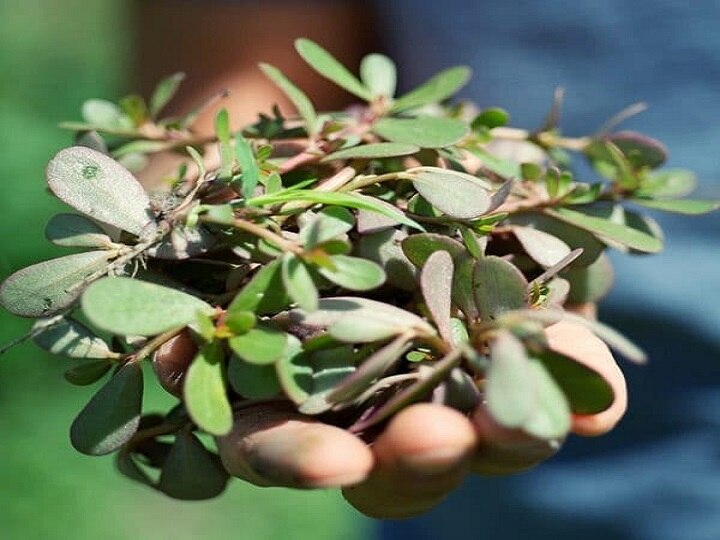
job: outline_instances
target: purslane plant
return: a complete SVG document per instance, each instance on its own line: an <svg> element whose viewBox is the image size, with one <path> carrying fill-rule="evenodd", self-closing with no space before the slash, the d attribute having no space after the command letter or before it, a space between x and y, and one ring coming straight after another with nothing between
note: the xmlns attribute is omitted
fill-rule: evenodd
<svg viewBox="0 0 720 540"><path fill-rule="evenodd" d="M285 119L277 109L241 130L232 131L226 110L217 114L215 137L201 137L191 129L201 107L182 117L161 116L184 77L179 73L161 82L149 101L128 95L117 104L92 99L83 106L84 122L64 124L77 133L76 145L58 152L46 169L50 191L80 213L59 213L48 222L46 238L76 252L22 269L7 278L0 289L0 303L13 314L38 319L27 336L49 352L77 360L65 375L76 386L104 382L70 426L71 443L89 456L116 453L120 472L178 499L206 499L222 492L228 477L217 457L195 434L225 435L246 406L264 402L291 401L298 410L371 439L385 421L410 403L428 399L469 413L483 399L496 422L550 440L567 435L572 413L591 414L609 408L614 398L610 385L595 371L548 347L543 328L567 317L588 327L626 359L644 362L644 353L608 326L565 312L564 305L597 302L611 287L612 269L605 252L608 247L632 254L660 252L664 240L657 222L636 210L646 208L693 215L713 211L718 203L685 198L696 182L685 170L658 170L667 158L662 143L632 131L611 132L617 122L590 137L564 138L557 127L559 95L544 127L533 132L507 127L508 114L497 107L478 111L471 104L447 102L468 81L470 69L460 66L444 70L411 92L395 98L396 68L389 58L374 53L362 60L359 79L315 43L298 39L296 50L313 69L364 102L342 111L318 113L306 95L272 65L259 67L290 98L299 116ZM153 154L176 152L189 157L162 191L149 195L133 175ZM143 363L151 361L161 385L180 400L167 414L143 414ZM156 352L177 336L191 339L198 352L190 363L159 362ZM586 183L572 175L572 153L589 160L599 177Z"/></svg>

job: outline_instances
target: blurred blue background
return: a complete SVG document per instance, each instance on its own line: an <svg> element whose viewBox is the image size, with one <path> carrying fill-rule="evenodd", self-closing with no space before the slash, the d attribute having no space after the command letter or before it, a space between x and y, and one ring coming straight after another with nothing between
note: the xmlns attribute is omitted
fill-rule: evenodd
<svg viewBox="0 0 720 540"><path fill-rule="evenodd" d="M624 330L651 353L651 365L641 368L625 365L630 387L630 412L616 431L598 440L571 439L559 456L530 473L506 479L472 479L433 513L408 522L390 522L378 527L346 508L336 493L263 490L235 482L221 499L203 503L179 503L130 483L114 472L111 460L82 457L70 448L66 431L74 415L90 396L90 390L68 386L61 378L66 365L26 344L0 359L0 538L148 538L347 539L372 537L430 539L481 537L508 539L564 538L640 540L715 540L720 537L720 333L720 214L697 218L657 216L669 236L665 253L651 257L617 257L617 286L602 307L601 318ZM570 135L590 133L621 108L636 101L648 101L650 110L624 124L665 141L671 150L670 165L695 169L701 180L700 196L720 197L720 1L681 3L669 0L607 0L599 2L496 0L398 0L376 3L377 23L373 30L383 38L366 45L396 58L406 89L447 66L466 62L475 69L474 79L463 94L483 106L500 105L511 111L514 125L532 128L541 123L556 84L568 89L562 127ZM59 253L42 238L47 218L63 207L44 191L43 168L52 153L71 142L70 135L55 128L59 121L78 118L81 102L88 97L117 98L132 90L134 57L130 3L119 0L0 1L0 246L0 279L19 268ZM0 313L0 344L26 331L28 322ZM307 9L311 24L316 2L284 2ZM164 35L169 48L180 34L169 24ZM152 393L148 402L164 406L164 397ZM362 32L366 28L343 25L343 33ZM181 58L157 76L183 66Z"/></svg>

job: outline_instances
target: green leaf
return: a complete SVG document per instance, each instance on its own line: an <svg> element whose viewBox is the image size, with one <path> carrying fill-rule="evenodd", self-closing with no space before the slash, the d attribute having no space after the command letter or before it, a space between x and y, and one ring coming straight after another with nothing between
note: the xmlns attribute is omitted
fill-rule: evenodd
<svg viewBox="0 0 720 540"><path fill-rule="evenodd" d="M442 338L452 344L451 329L450 325L452 284L454 271L454 264L451 255L446 251L436 251L429 256L422 269L420 276L420 283L423 297Z"/></svg>
<svg viewBox="0 0 720 540"><path fill-rule="evenodd" d="M330 281L349 290L364 291L375 289L384 283L386 278L383 268L376 263L365 259L343 255L333 255L329 257L334 268L319 267L318 270L320 274Z"/></svg>
<svg viewBox="0 0 720 540"><path fill-rule="evenodd" d="M102 360L98 360L81 364L68 370L64 374L64 378L73 385L82 386L93 384L102 378L112 367L112 363Z"/></svg>
<svg viewBox="0 0 720 540"><path fill-rule="evenodd" d="M174 443L163 465L157 487L161 491L175 499L193 501L211 499L222 493L226 487L229 475L223 467L218 456L208 451L192 432L179 431Z"/></svg>
<svg viewBox="0 0 720 540"><path fill-rule="evenodd" d="M103 455L113 452L130 440L137 430L140 421L143 391L143 379L141 367L135 363L128 363L121 367L113 376L95 395L82 410L72 423L70 437L73 447L81 453L89 455Z"/></svg>
<svg viewBox="0 0 720 540"><path fill-rule="evenodd" d="M53 216L46 226L45 235L47 239L57 245L65 247L78 247L112 249L116 246L108 235L97 224L82 215L64 213Z"/></svg>
<svg viewBox="0 0 720 540"><path fill-rule="evenodd" d="M396 67L393 61L385 55L379 54L369 54L362 59L360 67L360 74L363 83L373 96L383 96L387 98L393 98L396 88Z"/></svg>
<svg viewBox="0 0 720 540"><path fill-rule="evenodd" d="M441 148L455 144L468 134L469 128L465 123L459 120L448 118L426 117L417 117L408 119L388 118L382 118L374 124L373 131L378 135L392 142L414 145L424 148Z"/></svg>
<svg viewBox="0 0 720 540"><path fill-rule="evenodd" d="M687 199L648 199L632 198L630 202L649 208L669 212L690 215L702 215L716 210L720 208L720 201Z"/></svg>
<svg viewBox="0 0 720 540"><path fill-rule="evenodd" d="M570 254L570 249L567 244L555 236L533 228L516 226L512 228L513 233L522 246L526 253L537 263L546 268L553 266Z"/></svg>
<svg viewBox="0 0 720 540"><path fill-rule="evenodd" d="M613 403L615 396L612 388L606 380L595 371L571 358L554 351L546 351L535 356L540 361L568 399L571 411L576 414L596 414L605 410Z"/></svg>
<svg viewBox="0 0 720 540"><path fill-rule="evenodd" d="M531 415L527 418L522 427L525 432L536 437L548 440L564 437L569 431L571 424L570 406L567 399L558 385L545 368L539 361L531 359L529 363L529 374L533 381L535 403Z"/></svg>
<svg viewBox="0 0 720 540"><path fill-rule="evenodd" d="M387 283L404 290L414 290L416 286L416 277L417 271L415 267L405 255L401 246L402 242L408 235L403 230L393 229L387 229L376 233L362 235L356 245L356 251L359 256L372 260L381 265L387 275Z"/></svg>
<svg viewBox="0 0 720 540"><path fill-rule="evenodd" d="M261 63L259 66L265 75L269 78L281 89L294 105L300 115L304 120L308 134L312 136L317 132L318 127L317 114L309 98L291 81L277 68L267 63Z"/></svg>
<svg viewBox="0 0 720 540"><path fill-rule="evenodd" d="M203 430L213 435L220 436L228 434L232 430L233 420L232 410L226 394L225 381L223 371L223 353L221 344L217 342L210 342L202 348L190 366L185 377L183 390L184 402L190 416L195 423Z"/></svg>
<svg viewBox="0 0 720 540"><path fill-rule="evenodd" d="M298 239L305 247L310 248L349 232L355 226L355 219L351 212L342 207L332 207L324 207L318 214L314 216L300 229Z"/></svg>
<svg viewBox="0 0 720 540"><path fill-rule="evenodd" d="M664 144L657 140L640 133L629 131L622 131L606 137L624 154L634 170L644 167L653 169L658 167L666 161L668 153L667 149Z"/></svg>
<svg viewBox="0 0 720 540"><path fill-rule="evenodd" d="M112 351L104 341L84 325L72 319L64 318L57 322L50 323L47 328L33 338L34 343L53 354L76 358L91 358L102 359L115 358L119 355Z"/></svg>
<svg viewBox="0 0 720 540"><path fill-rule="evenodd" d="M510 116L508 112L502 108L492 107L484 110L473 120L472 125L473 129L477 129L479 126L483 126L488 129L503 126L509 122Z"/></svg>
<svg viewBox="0 0 720 540"><path fill-rule="evenodd" d="M455 259L455 269L453 274L452 295L453 304L457 306L465 315L469 321L474 321L480 316L474 298L474 288L475 258L466 253Z"/></svg>
<svg viewBox="0 0 720 540"><path fill-rule="evenodd" d="M71 305L80 295L84 288L84 279L107 267L112 254L106 251L92 251L58 258L36 264L17 271L6 279L0 287L0 304L11 313L26 317L50 316Z"/></svg>
<svg viewBox="0 0 720 540"><path fill-rule="evenodd" d="M435 207L450 216L459 219L474 219L486 213L491 205L490 194L481 180L474 181L466 175L453 174L448 172L422 171L413 175L412 183L418 193Z"/></svg>
<svg viewBox="0 0 720 540"><path fill-rule="evenodd" d="M129 129L133 128L133 122L123 112L119 106L107 100L95 99L91 99L84 102L82 106L82 115L84 120L89 124L98 128L111 130L120 129Z"/></svg>
<svg viewBox="0 0 720 540"><path fill-rule="evenodd" d="M103 154L85 147L70 147L59 152L49 163L46 170L47 181L50 188L60 199L86 215L139 236L148 236L155 232L156 227L150 207L149 198L140 184L130 172L114 160Z"/></svg>
<svg viewBox="0 0 720 540"><path fill-rule="evenodd" d="M682 169L666 169L646 175L642 178L640 187L635 193L636 196L643 198L673 198L685 196L689 194L695 189L697 182L696 176L693 172Z"/></svg>
<svg viewBox="0 0 720 540"><path fill-rule="evenodd" d="M251 364L233 356L230 359L228 369L228 380L234 390L246 399L265 399L273 397L279 394L282 389L278 380L275 365L265 365Z"/></svg>
<svg viewBox="0 0 720 540"><path fill-rule="evenodd" d="M302 58L316 71L321 75L351 93L364 100L368 101L372 101L372 95L354 75L349 71L327 51L316 43L307 39L302 38L295 41L295 48Z"/></svg>
<svg viewBox="0 0 720 540"><path fill-rule="evenodd" d="M328 328L329 333L340 341L353 343L370 342L384 339L405 333L427 335L435 335L435 329L417 315L391 305L368 299L357 297L332 297L320 299L317 311L310 313L299 311L295 311L290 315L304 325Z"/></svg>
<svg viewBox="0 0 720 540"><path fill-rule="evenodd" d="M612 265L609 258L606 254L602 254L594 263L587 267L573 268L562 273L562 275L570 284L569 302L576 304L580 304L590 302L596 302L605 296L611 289L614 279L614 273Z"/></svg>
<svg viewBox="0 0 720 540"><path fill-rule="evenodd" d="M339 150L325 156L320 162L326 162L336 160L363 159L379 159L403 156L414 154L420 151L419 147L415 145L402 143L385 142L383 143L372 143Z"/></svg>
<svg viewBox="0 0 720 540"><path fill-rule="evenodd" d="M308 363L308 355L303 353L301 343L295 336L289 336L288 350L285 356L279 361L275 363L275 367L278 379L282 388L285 393L294 403L299 404L306 400L312 390L312 368Z"/></svg>
<svg viewBox="0 0 720 540"><path fill-rule="evenodd" d="M535 402L535 391L530 373L529 359L523 345L520 340L507 331L501 331L491 345L491 360L488 372L485 393L488 410L496 421L505 427L514 428L521 427L532 413Z"/></svg>
<svg viewBox="0 0 720 540"><path fill-rule="evenodd" d="M253 312L258 310L258 314L264 314L267 310L259 308L262 304L276 304L271 301L277 297L280 291L284 297L284 291L281 280L280 271L281 261L276 259L261 267L251 279L236 296L226 311L230 314L237 312ZM280 310L269 309L270 312L276 312ZM285 302L279 302L281 305ZM270 308L275 307L270 305Z"/></svg>
<svg viewBox="0 0 720 540"><path fill-rule="evenodd" d="M254 327L256 323L256 315L251 311L242 311L236 310L232 312L227 312L223 323L235 334L243 334Z"/></svg>
<svg viewBox="0 0 720 540"><path fill-rule="evenodd" d="M157 116L173 98L177 92L181 83L185 79L185 74L181 72L178 72L162 80L155 89L151 97L149 109L152 117L156 118Z"/></svg>
<svg viewBox="0 0 720 540"><path fill-rule="evenodd" d="M260 173L253 151L248 141L242 135L239 131L235 136L235 153L242 172L241 187L242 185L242 193L245 198L251 198L259 181Z"/></svg>
<svg viewBox="0 0 720 540"><path fill-rule="evenodd" d="M587 266L593 263L606 248L605 244L600 241L594 234L570 224L566 223L548 215L534 212L518 214L510 215L510 221L514 224L533 227L550 234L560 239L573 249L583 248L583 252L576 261L576 265L581 266Z"/></svg>
<svg viewBox="0 0 720 540"><path fill-rule="evenodd" d="M454 94L467 83L472 73L469 67L462 66L456 66L445 70L437 74L420 86L401 97L395 101L391 109L393 113L416 108L432 103L437 103L446 99Z"/></svg>
<svg viewBox="0 0 720 540"><path fill-rule="evenodd" d="M455 259L466 253L466 250L461 243L445 235L437 233L422 233L409 236L402 241L402 250L409 260L418 268L422 268L425 264L430 255L437 251L447 251Z"/></svg>
<svg viewBox="0 0 720 540"><path fill-rule="evenodd" d="M547 214L560 220L597 235L601 239L606 238L642 252L653 253L661 251L663 246L660 240L651 235L628 226L566 208L559 208L554 210L546 210Z"/></svg>
<svg viewBox="0 0 720 540"><path fill-rule="evenodd" d="M175 145L175 141L141 140L133 140L113 150L112 155L116 160L130 155L141 154L149 154L164 151L173 148Z"/></svg>
<svg viewBox="0 0 720 540"><path fill-rule="evenodd" d="M223 108L217 114L215 120L215 130L218 141L220 157L220 166L219 177L224 180L228 181L231 179L234 165L234 152L232 146L230 123L229 112Z"/></svg>
<svg viewBox="0 0 720 540"><path fill-rule="evenodd" d="M324 192L316 190L287 190L282 192L253 198L247 203L254 206L272 205L285 202L298 201L306 201L318 204L333 206L340 206L373 211L392 218L403 224L422 231L423 227L398 210L391 210L385 205L376 202L370 197L363 197L349 193L335 192Z"/></svg>
<svg viewBox="0 0 720 540"><path fill-rule="evenodd" d="M265 325L259 325L243 334L230 338L228 341L229 346L236 355L245 361L253 364L262 365L272 364L284 356L288 346L288 339L285 333L269 326Z"/></svg>
<svg viewBox="0 0 720 540"><path fill-rule="evenodd" d="M481 319L485 321L493 320L504 312L524 308L526 304L527 289L528 283L522 273L511 263L495 256L488 256L475 262L473 284L475 302Z"/></svg>
<svg viewBox="0 0 720 540"><path fill-rule="evenodd" d="M92 324L103 330L122 335L136 335L151 336L186 325L194 320L198 312L211 316L215 310L202 300L180 291L151 283L124 277L103 278L90 286L83 295L81 303L84 314Z"/></svg>
<svg viewBox="0 0 720 540"><path fill-rule="evenodd" d="M290 253L286 253L282 259L281 273L283 283L288 295L299 307L307 311L314 311L318 306L318 301L319 295L313 279L305 263L296 256Z"/></svg>

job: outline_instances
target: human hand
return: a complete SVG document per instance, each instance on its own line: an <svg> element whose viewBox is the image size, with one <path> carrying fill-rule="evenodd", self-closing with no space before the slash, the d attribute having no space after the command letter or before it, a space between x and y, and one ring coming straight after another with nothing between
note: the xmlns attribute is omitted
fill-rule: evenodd
<svg viewBox="0 0 720 540"><path fill-rule="evenodd" d="M369 445L349 432L300 414L289 405L260 405L243 411L236 419L231 434L217 439L221 459L229 473L259 486L281 486L303 489L341 487L348 502L365 515L378 518L405 518L428 511L459 485L468 474L509 474L530 468L553 455L560 447L562 441L546 441L533 438L520 430L504 428L493 420L485 407L481 405L470 418L453 409L438 404L420 403L404 409L390 421L383 432ZM573 433L588 436L600 435L612 429L625 412L627 396L624 378L607 347L586 328L575 323L561 322L548 328L546 332L550 347L594 369L609 382L616 395L610 409L594 415L574 415L572 425ZM162 354L178 356L182 352L169 346Z"/></svg>

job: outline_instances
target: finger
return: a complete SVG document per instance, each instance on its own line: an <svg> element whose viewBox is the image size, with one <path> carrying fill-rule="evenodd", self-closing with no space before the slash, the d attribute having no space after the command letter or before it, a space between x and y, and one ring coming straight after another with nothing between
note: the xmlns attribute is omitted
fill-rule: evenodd
<svg viewBox="0 0 720 540"><path fill-rule="evenodd" d="M572 431L577 434L587 436L595 436L604 434L611 430L619 421L627 410L627 386L623 375L607 346L589 330L585 327L576 323L562 321L547 328L546 333L550 348L575 360L580 363L589 367L597 372L608 382L612 389L615 397L613 402L609 408L597 414L589 415L573 415Z"/></svg>
<svg viewBox="0 0 720 540"><path fill-rule="evenodd" d="M473 416L473 423L475 427L478 439L478 445L472 463L473 472L486 475L507 475L527 470L554 455L561 448L562 440L545 440L536 438L519 429L511 429L500 425L492 417L486 406L481 405Z"/></svg>
<svg viewBox="0 0 720 540"><path fill-rule="evenodd" d="M294 411L289 405L276 406L259 406L244 410L237 414L233 429L229 435L217 438L218 449L224 466L229 473L259 486L280 486L296 488L322 488L352 485L365 479L374 464L371 450L358 438L345 430L313 420Z"/></svg>
<svg viewBox="0 0 720 540"><path fill-rule="evenodd" d="M470 459L476 442L475 433L468 419L457 411L440 405L424 403L410 406L394 417L372 447L376 462L374 470L365 482L343 490L343 496L360 512L375 518L403 518L423 513L437 504L451 491L459 485L469 470Z"/></svg>

